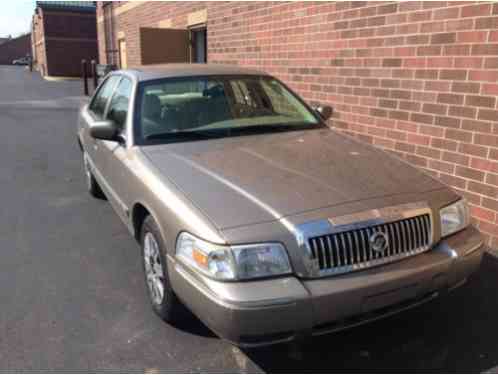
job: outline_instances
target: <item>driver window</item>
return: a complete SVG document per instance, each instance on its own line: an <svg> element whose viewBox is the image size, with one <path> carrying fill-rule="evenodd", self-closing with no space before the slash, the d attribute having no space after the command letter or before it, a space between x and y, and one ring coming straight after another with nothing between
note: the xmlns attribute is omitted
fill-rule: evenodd
<svg viewBox="0 0 498 375"><path fill-rule="evenodd" d="M119 83L115 91L110 103L109 109L107 115L107 119L112 120L116 124L120 131L124 130L125 125L128 112L128 108L132 89L132 83L129 79L124 77Z"/></svg>
<svg viewBox="0 0 498 375"><path fill-rule="evenodd" d="M119 76L110 76L105 82L96 95L95 95L89 108L91 112L96 115L100 119L102 119L108 102L111 96L116 84L120 78Z"/></svg>

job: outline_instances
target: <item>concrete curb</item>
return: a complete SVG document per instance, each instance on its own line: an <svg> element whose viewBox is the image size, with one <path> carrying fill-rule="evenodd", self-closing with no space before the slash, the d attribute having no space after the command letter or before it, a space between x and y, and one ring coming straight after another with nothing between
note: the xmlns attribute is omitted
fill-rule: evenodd
<svg viewBox="0 0 498 375"><path fill-rule="evenodd" d="M79 80L82 78L77 77L73 77L55 76L43 76L43 79L47 81L70 81Z"/></svg>

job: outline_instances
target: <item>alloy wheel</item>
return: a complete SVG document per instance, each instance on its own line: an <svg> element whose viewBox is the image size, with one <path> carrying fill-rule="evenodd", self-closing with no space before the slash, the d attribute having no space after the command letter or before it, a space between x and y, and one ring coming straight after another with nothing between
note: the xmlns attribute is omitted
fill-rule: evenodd
<svg viewBox="0 0 498 375"><path fill-rule="evenodd" d="M147 232L144 237L144 247L143 251L145 271L146 280L150 292L151 298L155 305L160 305L163 301L164 295L164 276L159 246L155 237L151 232Z"/></svg>

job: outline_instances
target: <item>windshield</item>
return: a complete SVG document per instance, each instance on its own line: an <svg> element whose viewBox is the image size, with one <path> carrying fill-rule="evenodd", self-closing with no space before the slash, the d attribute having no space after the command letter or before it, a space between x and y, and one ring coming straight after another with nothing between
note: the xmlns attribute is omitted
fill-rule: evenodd
<svg viewBox="0 0 498 375"><path fill-rule="evenodd" d="M218 76L216 77L191 77L184 79L167 79L145 83L142 87L139 102L139 113L136 134L140 143L150 143L205 139L215 137L226 137L253 133L311 129L321 126L320 121L301 101L274 78L262 76Z"/></svg>

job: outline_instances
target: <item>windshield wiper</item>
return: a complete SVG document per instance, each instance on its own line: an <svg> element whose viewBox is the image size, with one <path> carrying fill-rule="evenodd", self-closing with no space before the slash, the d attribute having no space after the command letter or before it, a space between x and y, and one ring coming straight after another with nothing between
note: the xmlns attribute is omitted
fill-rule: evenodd
<svg viewBox="0 0 498 375"><path fill-rule="evenodd" d="M254 125L237 128L231 128L232 133L256 133L275 132L296 131L310 129L316 129L315 125L309 124L292 124L294 125L286 124L271 124L267 125Z"/></svg>
<svg viewBox="0 0 498 375"><path fill-rule="evenodd" d="M252 125L241 127L232 127L212 129L197 130L176 132L168 132L152 134L145 137L146 141L161 140L173 142L178 142L190 140L204 140L216 138L231 137L231 136L253 134L264 133L281 132L307 130L315 129L319 128L319 124L311 124L307 123L293 124L279 123L281 124L272 124Z"/></svg>
<svg viewBox="0 0 498 375"><path fill-rule="evenodd" d="M155 140L179 141L188 140L201 140L215 138L220 136L211 133L213 132L201 131L183 131L181 132L168 132L152 134L145 137L146 141Z"/></svg>

